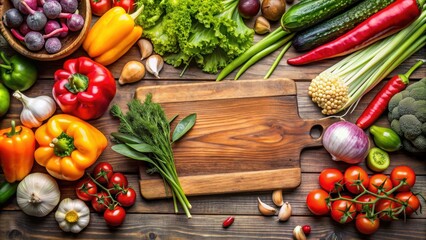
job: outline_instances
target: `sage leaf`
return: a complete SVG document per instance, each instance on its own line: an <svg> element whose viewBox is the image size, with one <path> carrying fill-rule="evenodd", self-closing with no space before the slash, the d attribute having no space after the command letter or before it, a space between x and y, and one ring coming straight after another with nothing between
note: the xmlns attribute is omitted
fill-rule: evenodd
<svg viewBox="0 0 426 240"><path fill-rule="evenodd" d="M174 131L172 137L172 142L176 142L177 141L185 135L194 125L196 121L196 113L194 113L187 116L179 122Z"/></svg>
<svg viewBox="0 0 426 240"><path fill-rule="evenodd" d="M145 161L149 163L154 163L153 160L148 157L144 154L137 151L131 148L125 144L117 144L113 146L112 145L111 149L116 152L122 155L136 160L140 160Z"/></svg>
<svg viewBox="0 0 426 240"><path fill-rule="evenodd" d="M131 144L144 143L140 139L131 135L119 132L114 132L110 134L114 137L114 138L123 143Z"/></svg>
<svg viewBox="0 0 426 240"><path fill-rule="evenodd" d="M151 145L144 143L138 143L134 144L126 144L126 145L135 150L141 153L152 153L153 151L153 147Z"/></svg>
<svg viewBox="0 0 426 240"><path fill-rule="evenodd" d="M168 120L169 125L180 115L177 114L175 115L171 118Z"/></svg>

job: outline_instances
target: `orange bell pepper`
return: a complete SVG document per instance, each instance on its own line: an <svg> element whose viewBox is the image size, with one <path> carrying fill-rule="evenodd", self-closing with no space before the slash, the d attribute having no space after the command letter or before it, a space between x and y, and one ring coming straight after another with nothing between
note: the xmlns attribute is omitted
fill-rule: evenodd
<svg viewBox="0 0 426 240"><path fill-rule="evenodd" d="M107 139L99 130L85 121L73 116L65 114L58 114L50 118L48 122L38 128L35 133L35 138L39 146L34 152L35 159L40 165L45 167L49 174L56 178L63 180L73 181L77 180L83 176L86 168L90 167L97 159L107 146Z"/></svg>
<svg viewBox="0 0 426 240"><path fill-rule="evenodd" d="M15 126L15 122L12 120L10 128L0 130L0 166L2 167L6 181L11 183L22 180L26 176L30 173L34 162L34 155L36 140L35 142L34 132L29 128L22 126Z"/></svg>

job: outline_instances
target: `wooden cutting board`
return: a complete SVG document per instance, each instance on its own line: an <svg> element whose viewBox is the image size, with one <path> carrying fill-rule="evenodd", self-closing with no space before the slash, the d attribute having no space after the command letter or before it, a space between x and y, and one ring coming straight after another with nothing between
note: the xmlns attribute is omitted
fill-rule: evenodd
<svg viewBox="0 0 426 240"><path fill-rule="evenodd" d="M192 113L197 113L197 120L193 129L173 146L176 167L182 187L187 196L259 191L296 188L301 182L300 153L304 147L321 146L322 131L334 120L306 120L299 117L298 112L295 82L289 79L279 79L275 80L246 80L138 87L135 97L143 101L148 93L152 93L153 101L161 104L169 118L177 114L180 116L174 121L175 125L183 118ZM157 174L152 175L146 174L146 167L143 163L140 172L140 184L142 196L148 199L154 199L171 197L163 182ZM320 135L312 136L313 129L320 129Z"/></svg>

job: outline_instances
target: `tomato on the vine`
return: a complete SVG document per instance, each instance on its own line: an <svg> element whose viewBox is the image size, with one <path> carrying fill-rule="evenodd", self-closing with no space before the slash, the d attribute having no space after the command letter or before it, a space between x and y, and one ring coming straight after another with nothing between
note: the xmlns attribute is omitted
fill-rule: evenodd
<svg viewBox="0 0 426 240"><path fill-rule="evenodd" d="M370 202L374 202L377 198L374 196L370 194L365 194L357 198L358 203L359 202L363 202L367 203ZM366 212L367 209L372 209L374 205L374 203L367 204L355 203L356 209L359 212Z"/></svg>
<svg viewBox="0 0 426 240"><path fill-rule="evenodd" d="M127 188L128 186L128 181L126 176L121 173L116 172L116 173L113 174L109 180L108 187L110 189L110 193L114 195L116 194L123 189Z"/></svg>
<svg viewBox="0 0 426 240"><path fill-rule="evenodd" d="M130 187L119 192L116 197L117 201L124 207L129 207L133 205L134 205L136 198L136 193L134 189Z"/></svg>
<svg viewBox="0 0 426 240"><path fill-rule="evenodd" d="M97 186L91 179L87 177L79 181L75 189L77 197L82 200L84 201L88 201L92 200L97 193Z"/></svg>
<svg viewBox="0 0 426 240"><path fill-rule="evenodd" d="M112 4L111 0L90 0L90 4L92 13L93 14L97 16L101 16L110 9L112 8Z"/></svg>
<svg viewBox="0 0 426 240"><path fill-rule="evenodd" d="M362 192L363 192L363 188L359 185L361 184L366 188L368 187L369 181L370 181L367 173L365 170L358 166L352 166L348 168L347 168L344 174L344 178L345 188L350 192L354 194L358 194Z"/></svg>
<svg viewBox="0 0 426 240"><path fill-rule="evenodd" d="M94 167L93 172L93 176L97 182L101 184L106 186L108 184L109 180L112 176L114 172L113 173L113 169L112 165L106 162L100 162Z"/></svg>
<svg viewBox="0 0 426 240"><path fill-rule="evenodd" d="M331 205L331 216L335 221L344 224L342 223L347 223L353 221L357 213L356 210L355 204L347 200L335 200Z"/></svg>
<svg viewBox="0 0 426 240"><path fill-rule="evenodd" d="M329 197L328 193L322 189L315 189L310 192L307 196L306 201L308 209L314 214L317 215L324 215L328 213L329 211L327 200Z"/></svg>
<svg viewBox="0 0 426 240"><path fill-rule="evenodd" d="M411 192L400 192L394 197L397 199L403 202L405 207L405 212L406 216L410 216L411 215L418 210L420 206L420 202L417 196L415 195ZM401 204L397 203L396 202L396 207L402 207Z"/></svg>
<svg viewBox="0 0 426 240"><path fill-rule="evenodd" d="M388 176L387 176L383 174L376 174L372 176L371 175L370 181L368 186L368 190L374 193L380 194L384 192L386 192L392 189L393 187L392 183Z"/></svg>
<svg viewBox="0 0 426 240"><path fill-rule="evenodd" d="M395 186L399 185L402 180L405 179L407 185L403 185L396 190L398 192L405 192L410 191L410 190L414 185L416 181L416 175L413 169L407 166L396 166L392 171L390 175L391 183L392 181L393 186Z"/></svg>
<svg viewBox="0 0 426 240"><path fill-rule="evenodd" d="M126 216L126 212L125 209L120 206L116 205L111 209L109 208L105 210L104 215L104 219L107 224L114 227L120 226L124 221Z"/></svg>
<svg viewBox="0 0 426 240"><path fill-rule="evenodd" d="M363 234L369 235L375 233L378 229L380 225L380 220L376 217L370 218L365 215L367 214L359 214L356 218L355 225L358 231L362 233Z"/></svg>
<svg viewBox="0 0 426 240"><path fill-rule="evenodd" d="M95 197L91 200L91 204L94 210L97 212L101 213L105 211L111 203L112 201L108 194L105 192L98 192Z"/></svg>
<svg viewBox="0 0 426 240"><path fill-rule="evenodd" d="M123 8L124 8L127 13L132 13L135 9L135 5L134 0L113 0L113 6L119 6Z"/></svg>
<svg viewBox="0 0 426 240"><path fill-rule="evenodd" d="M322 171L319 176L319 183L322 188L328 192L339 192L342 190L343 182L343 174L340 170L333 168L327 168Z"/></svg>
<svg viewBox="0 0 426 240"><path fill-rule="evenodd" d="M396 220L396 211L397 211L395 202L391 200L387 199L381 199L376 202L375 210L376 212L380 212L379 217L381 220L385 221L389 221ZM392 198L394 197L392 196L388 196Z"/></svg>

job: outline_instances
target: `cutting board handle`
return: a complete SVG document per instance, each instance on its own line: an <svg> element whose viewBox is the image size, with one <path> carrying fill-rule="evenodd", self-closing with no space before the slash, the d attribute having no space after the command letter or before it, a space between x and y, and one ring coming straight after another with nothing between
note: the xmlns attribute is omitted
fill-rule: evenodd
<svg viewBox="0 0 426 240"><path fill-rule="evenodd" d="M322 139L325 129L333 123L337 121L337 119L333 118L323 118L321 119L316 119L304 120L306 124L303 126L305 127L304 131L308 132L308 139L305 145L305 147L313 147L322 146Z"/></svg>

